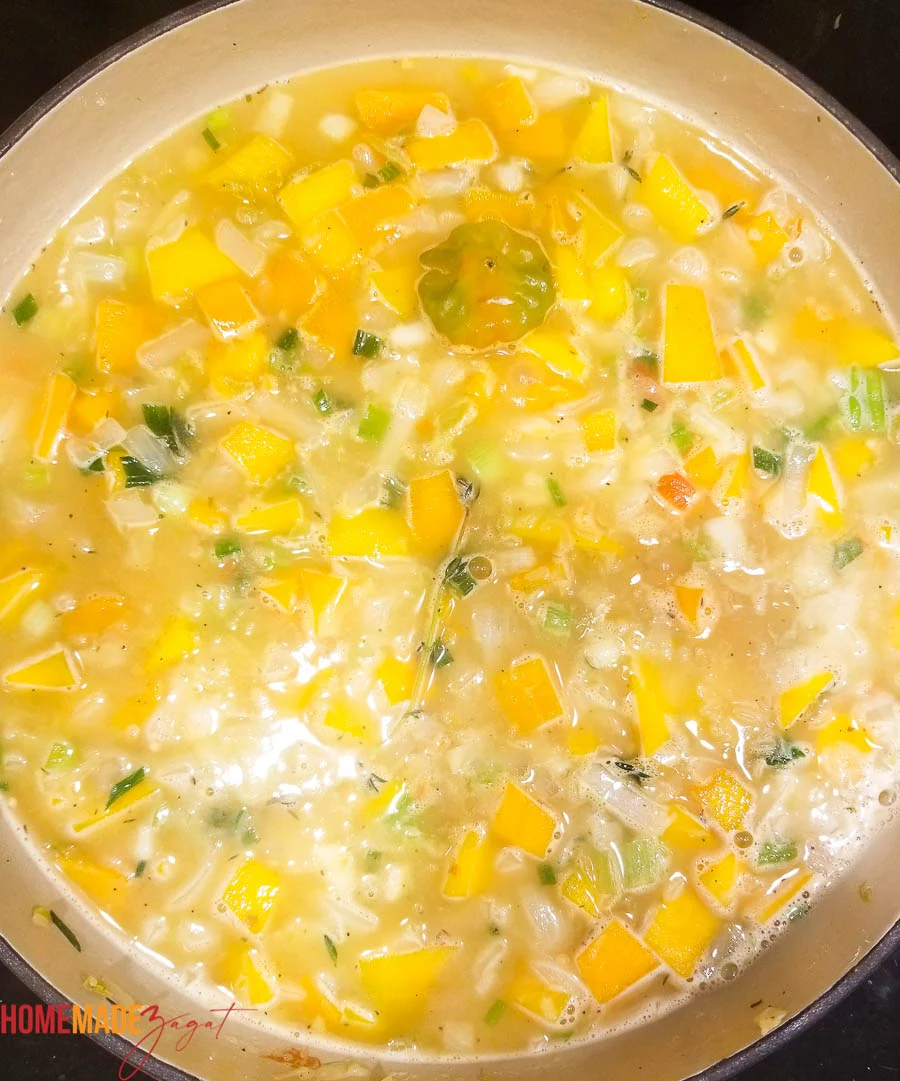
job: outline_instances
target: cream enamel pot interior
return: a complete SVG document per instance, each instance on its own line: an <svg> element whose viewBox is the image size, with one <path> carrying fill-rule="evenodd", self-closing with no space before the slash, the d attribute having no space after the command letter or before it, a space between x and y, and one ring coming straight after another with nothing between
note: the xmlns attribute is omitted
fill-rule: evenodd
<svg viewBox="0 0 900 1081"><path fill-rule="evenodd" d="M895 270L900 241L900 196L896 162L859 126L772 60L677 11L634 0L458 0L452 5L421 0L242 0L201 5L145 32L77 74L8 133L0 176L0 295L5 296L44 242L103 183L139 152L196 115L249 90L312 68L389 55L479 54L531 60L586 71L691 118L760 164L772 166L829 223L833 232L855 253L888 312L900 315L900 279ZM855 866L801 922L734 982L692 999L684 1008L595 1043L561 1047L550 1054L460 1061L445 1057L420 1058L305 1038L257 1022L231 1019L218 1040L201 1031L181 1052L174 1048L176 1033L163 1036L148 1072L170 1079L182 1071L213 1081L253 1081L285 1074L286 1066L272 1059L294 1046L325 1062L352 1060L371 1070L371 1078L420 1079L581 1079L677 1081L707 1070L707 1081L730 1075L834 1001L833 986L856 966L856 976L900 941L900 816L895 816ZM167 1018L185 1012L201 1016L210 1005L176 986L160 962L129 945L114 927L100 922L37 857L7 807L0 828L5 888L0 896L1 955L40 993L55 1000L98 1001L82 987L86 975L104 976L141 1003L156 1003ZM31 922L34 904L52 905L75 930L84 948L79 954ZM763 1003L796 1018L748 1053L731 1058L761 1036L755 1019ZM128 1049L122 1040L104 1040L119 1055ZM863 881L872 886L869 902L859 898Z"/></svg>

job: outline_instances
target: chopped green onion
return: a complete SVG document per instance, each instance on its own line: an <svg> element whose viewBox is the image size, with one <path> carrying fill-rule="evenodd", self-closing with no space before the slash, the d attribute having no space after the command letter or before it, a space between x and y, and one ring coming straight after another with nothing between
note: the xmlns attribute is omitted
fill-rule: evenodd
<svg viewBox="0 0 900 1081"><path fill-rule="evenodd" d="M121 464L125 474L125 485L126 489L145 487L149 487L162 478L133 456L127 455L121 458ZM94 463L92 463L91 470L92 472Z"/></svg>
<svg viewBox="0 0 900 1081"><path fill-rule="evenodd" d="M462 503L467 507L471 507L479 496L480 490L477 483L469 480L463 476L457 473L455 480L458 495Z"/></svg>
<svg viewBox="0 0 900 1081"><path fill-rule="evenodd" d="M133 877L139 878L143 876L145 869L146 871L147 861L142 859L137 864L133 873Z"/></svg>
<svg viewBox="0 0 900 1081"><path fill-rule="evenodd" d="M387 410L377 406L369 405L358 427L358 437L370 442L380 442L384 437L390 424L391 416Z"/></svg>
<svg viewBox="0 0 900 1081"><path fill-rule="evenodd" d="M428 659L432 667L436 669L442 668L451 664L454 659L451 652L441 639L437 639L430 648Z"/></svg>
<svg viewBox="0 0 900 1081"><path fill-rule="evenodd" d="M362 329L357 329L353 344L352 351L354 355L364 356L371 359L377 356L383 345L382 339Z"/></svg>
<svg viewBox="0 0 900 1081"><path fill-rule="evenodd" d="M337 947L331 937L326 934L323 937L325 946L333 965L337 966L338 954Z"/></svg>
<svg viewBox="0 0 900 1081"><path fill-rule="evenodd" d="M650 413L654 412L658 407L658 403L650 399L646 398L641 401L641 408Z"/></svg>
<svg viewBox="0 0 900 1081"><path fill-rule="evenodd" d="M540 621L545 631L559 637L566 637L571 633L574 621L574 616L571 608L565 605L557 603L547 603L542 609Z"/></svg>
<svg viewBox="0 0 900 1081"><path fill-rule="evenodd" d="M48 912L50 921L77 952L82 952L82 947L77 937L64 921L52 910L52 909ZM44 911L48 910L42 910L42 916Z"/></svg>
<svg viewBox="0 0 900 1081"><path fill-rule="evenodd" d="M495 483L500 480L506 471L506 463L503 456L494 446L483 444L471 448L466 455L466 459L479 480L485 483Z"/></svg>
<svg viewBox="0 0 900 1081"><path fill-rule="evenodd" d="M543 863L538 866L537 871L539 880L542 885L555 885L557 881L557 877L554 868L548 863Z"/></svg>
<svg viewBox="0 0 900 1081"><path fill-rule="evenodd" d="M846 406L848 425L855 431L863 430L880 431L884 429L886 420L884 385L882 373L876 369L862 369L854 366L850 371L849 386Z"/></svg>
<svg viewBox="0 0 900 1081"><path fill-rule="evenodd" d="M722 213L722 220L728 220L739 212L745 205L745 201L741 201L731 205Z"/></svg>
<svg viewBox="0 0 900 1081"><path fill-rule="evenodd" d="M675 421L672 426L670 437L671 441L682 455L687 455L690 451L694 443L694 436L681 421Z"/></svg>
<svg viewBox="0 0 900 1081"><path fill-rule="evenodd" d="M231 833L238 834L242 844L247 848L259 841L259 837L253 825L250 811L244 806L234 809L216 807L211 810L207 818L210 828L222 830Z"/></svg>
<svg viewBox="0 0 900 1081"><path fill-rule="evenodd" d="M292 353L295 351L299 343L299 333L296 327L287 327L279 337L276 342L277 347L285 352Z"/></svg>
<svg viewBox="0 0 900 1081"><path fill-rule="evenodd" d="M383 479L383 489L381 502L385 506L395 509L401 506L405 498L407 489L407 485L396 477L388 476Z"/></svg>
<svg viewBox="0 0 900 1081"><path fill-rule="evenodd" d="M657 353L648 349L644 349L635 359L636 363L644 368L652 374L656 374L659 367L659 358ZM635 290L635 295L637 295L638 290Z"/></svg>
<svg viewBox="0 0 900 1081"><path fill-rule="evenodd" d="M212 111L206 118L206 125L209 130L215 134L220 134L230 126L231 120L230 112L226 109L221 107Z"/></svg>
<svg viewBox="0 0 900 1081"><path fill-rule="evenodd" d="M638 287L633 290L634 299L638 302L642 303L647 301L649 297L649 291L643 287Z"/></svg>
<svg viewBox="0 0 900 1081"><path fill-rule="evenodd" d="M116 783L112 788L104 808L107 810L119 799L145 779L147 771L144 767L141 767L131 774Z"/></svg>
<svg viewBox="0 0 900 1081"><path fill-rule="evenodd" d="M782 456L759 446L753 446L752 451L752 459L754 468L760 472L773 477L780 475L783 463Z"/></svg>
<svg viewBox="0 0 900 1081"><path fill-rule="evenodd" d="M187 421L177 410L170 406L144 403L142 407L143 418L146 425L154 435L165 441L171 451L178 457L183 457L194 433Z"/></svg>
<svg viewBox="0 0 900 1081"><path fill-rule="evenodd" d="M774 768L781 768L799 759L804 758L805 754L796 743L788 739L779 739L772 750L764 756L766 764Z"/></svg>
<svg viewBox="0 0 900 1081"><path fill-rule="evenodd" d="M743 312L744 318L748 325L753 326L759 325L768 316L768 304L765 298L756 292L745 297L743 304Z"/></svg>
<svg viewBox="0 0 900 1081"><path fill-rule="evenodd" d="M25 468L23 478L25 483L29 488L36 489L42 489L49 485L51 478L51 473L49 465L47 463L31 460Z"/></svg>
<svg viewBox="0 0 900 1081"><path fill-rule="evenodd" d="M808 440L815 442L820 441L828 431L832 424L835 418L835 413L833 411L823 414L809 422L805 428L803 433Z"/></svg>
<svg viewBox="0 0 900 1081"><path fill-rule="evenodd" d="M382 853L378 850L371 849L366 852L365 861L366 870L370 873L375 871L379 867Z"/></svg>
<svg viewBox="0 0 900 1081"><path fill-rule="evenodd" d="M92 367L91 360L84 354L71 357L62 365L61 370L75 382L80 383L84 382L92 372Z"/></svg>
<svg viewBox="0 0 900 1081"><path fill-rule="evenodd" d="M760 866L779 864L794 860L797 856L797 847L795 841L779 841L775 842L765 842L760 849L757 861Z"/></svg>
<svg viewBox="0 0 900 1081"><path fill-rule="evenodd" d="M620 846L622 869L622 882L625 890L639 889L653 884L661 878L665 871L668 859L667 847L654 837L638 837Z"/></svg>
<svg viewBox="0 0 900 1081"><path fill-rule="evenodd" d="M567 500L559 482L553 475L547 477L547 486L553 503L558 507L566 506Z"/></svg>
<svg viewBox="0 0 900 1081"><path fill-rule="evenodd" d="M388 183L404 175L402 170L394 161L388 161L378 172L378 177L382 183Z"/></svg>
<svg viewBox="0 0 900 1081"><path fill-rule="evenodd" d="M22 326L29 322L38 312L38 304L32 293L29 293L18 302L14 307L12 311L13 316L18 326Z"/></svg>
<svg viewBox="0 0 900 1081"><path fill-rule="evenodd" d="M485 1025L492 1027L498 1023L506 1012L506 1003L501 999L496 999L485 1014L483 1020Z"/></svg>
<svg viewBox="0 0 900 1081"><path fill-rule="evenodd" d="M462 557L454 557L447 566L444 575L444 583L461 597L468 596L476 587L476 581L469 570L468 561Z"/></svg>
<svg viewBox="0 0 900 1081"><path fill-rule="evenodd" d="M837 570L841 570L860 556L863 552L863 545L859 538L853 537L845 540L835 547L834 564Z"/></svg>
<svg viewBox="0 0 900 1081"><path fill-rule="evenodd" d="M100 455L89 464L84 471L90 473L103 473L105 469L104 455Z"/></svg>
<svg viewBox="0 0 900 1081"><path fill-rule="evenodd" d="M312 396L312 401L314 406L319 413L323 415L330 415L333 411L334 405L332 400L324 389L320 387Z"/></svg>
<svg viewBox="0 0 900 1081"><path fill-rule="evenodd" d="M365 173L362 183L364 188L369 189L373 189L379 186L379 179L375 174L369 173Z"/></svg>
<svg viewBox="0 0 900 1081"><path fill-rule="evenodd" d="M215 555L217 559L222 560L242 554L242 546L240 541L235 538L221 538L216 540L214 547Z"/></svg>
<svg viewBox="0 0 900 1081"><path fill-rule="evenodd" d="M52 746L45 761L43 769L47 771L60 771L68 769L74 765L76 758L76 752L74 746L65 741L57 741Z"/></svg>
<svg viewBox="0 0 900 1081"><path fill-rule="evenodd" d="M214 152L220 150L221 144L212 131L207 127L201 133L203 138L211 149Z"/></svg>

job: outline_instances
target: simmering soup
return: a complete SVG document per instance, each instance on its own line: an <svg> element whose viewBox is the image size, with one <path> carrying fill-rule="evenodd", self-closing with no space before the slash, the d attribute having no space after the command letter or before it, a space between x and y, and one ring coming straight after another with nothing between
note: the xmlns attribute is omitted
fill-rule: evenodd
<svg viewBox="0 0 900 1081"><path fill-rule="evenodd" d="M7 303L0 330L3 543L0 588L2 778L8 803L51 862L116 924L190 983L254 1007L290 1027L393 1047L465 1054L546 1046L647 1016L718 980L731 978L845 868L893 800L900 736L897 665L900 642L900 391L895 340L854 266L814 214L775 181L678 117L580 77L490 61L422 60L357 65L262 90L190 124L115 177L54 239Z"/></svg>

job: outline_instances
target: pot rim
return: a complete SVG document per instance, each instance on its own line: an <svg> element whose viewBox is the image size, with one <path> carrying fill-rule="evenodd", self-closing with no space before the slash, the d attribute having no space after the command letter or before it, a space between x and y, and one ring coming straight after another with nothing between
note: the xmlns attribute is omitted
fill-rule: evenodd
<svg viewBox="0 0 900 1081"><path fill-rule="evenodd" d="M785 1045L820 1020L849 995L900 948L900 919L835 983L797 1015L734 1054L706 1068L688 1081L729 1081ZM767 65L804 92L843 125L900 184L900 160L884 142L839 101L803 72L742 32L678 0L639 0L718 35ZM63 100L103 70L140 47L197 18L238 2L238 0L199 0L153 22L92 57L42 95L0 134L0 159ZM46 1004L70 1002L0 935L0 962ZM157 1081L198 1081L194 1076L152 1055L143 1062L141 1069ZM123 1060L133 1045L118 1034L99 1032L88 1034L92 1040L115 1057Z"/></svg>

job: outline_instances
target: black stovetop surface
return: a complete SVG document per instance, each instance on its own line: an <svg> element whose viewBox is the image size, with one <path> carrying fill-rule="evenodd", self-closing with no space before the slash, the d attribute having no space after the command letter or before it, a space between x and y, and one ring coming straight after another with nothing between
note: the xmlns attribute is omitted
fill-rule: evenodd
<svg viewBox="0 0 900 1081"><path fill-rule="evenodd" d="M695 0L692 6L732 26L793 64L832 94L900 156L900 0ZM51 86L96 53L185 4L169 0L0 0L0 131ZM900 951L845 1000L801 1036L740 1075L739 1081L898 1081L900 1077ZM4 1036L4 1050L10 1053L0 1070L6 1081L114 1081L118 1063L86 1037ZM0 1003L36 1002L34 995L0 965Z"/></svg>

